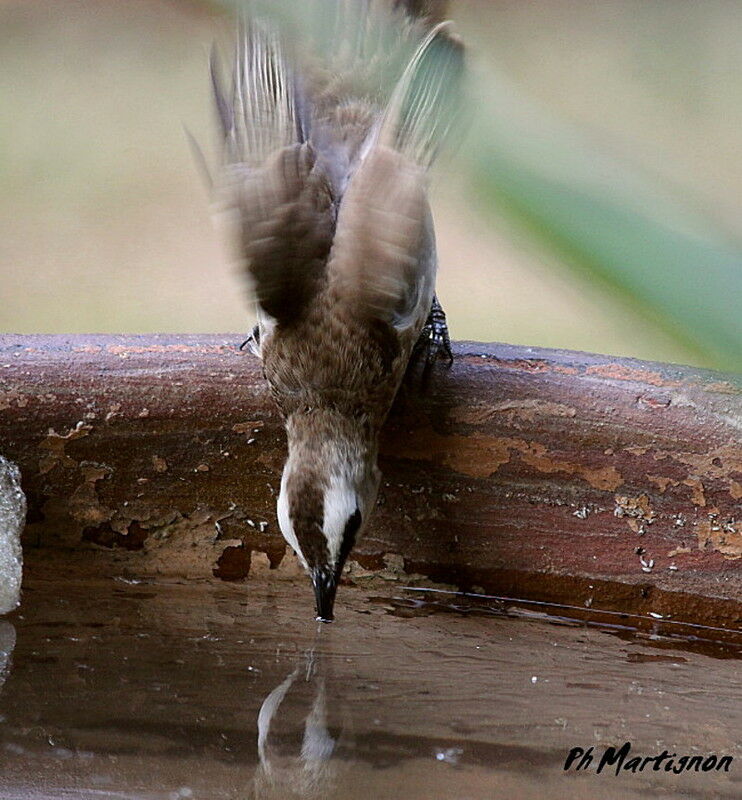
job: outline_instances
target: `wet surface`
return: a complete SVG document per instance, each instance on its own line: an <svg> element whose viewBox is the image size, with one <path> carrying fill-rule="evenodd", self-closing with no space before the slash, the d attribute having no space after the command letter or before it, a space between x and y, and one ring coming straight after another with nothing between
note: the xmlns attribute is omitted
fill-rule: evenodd
<svg viewBox="0 0 742 800"><path fill-rule="evenodd" d="M304 584L257 582L250 585L133 583L111 580L32 581L25 586L22 608L0 624L0 798L20 800L47 798L307 798L422 799L651 797L732 798L742 797L742 683L738 648L672 639L651 632L639 635L544 616L490 600L472 609L466 601L379 587L365 591L344 586L336 623L318 627L311 619L311 597ZM632 755L733 755L730 772L624 772L562 771L570 748L594 746L597 760L606 746L619 746L631 741Z"/></svg>

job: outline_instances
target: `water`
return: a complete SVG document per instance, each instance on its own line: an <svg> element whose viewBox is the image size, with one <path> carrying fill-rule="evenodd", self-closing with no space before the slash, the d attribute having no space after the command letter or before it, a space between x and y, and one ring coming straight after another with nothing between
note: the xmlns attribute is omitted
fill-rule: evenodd
<svg viewBox="0 0 742 800"><path fill-rule="evenodd" d="M311 591L302 583L277 583L177 585L60 577L26 582L22 606L0 630L0 650L13 651L0 668L0 799L117 798L345 798L412 800L569 797L573 798L708 797L742 797L742 692L737 647L676 640L513 611L502 603L421 596L399 588L341 589L336 623L319 627L312 621ZM570 747L619 745L629 739L636 754L729 754L735 758L730 773L565 773L562 768Z"/></svg>

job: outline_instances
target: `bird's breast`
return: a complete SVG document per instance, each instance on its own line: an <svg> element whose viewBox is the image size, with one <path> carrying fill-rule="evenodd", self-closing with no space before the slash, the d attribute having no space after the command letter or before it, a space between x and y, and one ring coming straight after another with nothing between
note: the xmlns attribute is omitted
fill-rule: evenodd
<svg viewBox="0 0 742 800"><path fill-rule="evenodd" d="M264 370L274 396L286 415L305 408L334 408L353 416L385 417L403 376L417 333L409 329L400 331L386 321L354 315L347 309L335 308L323 298L304 319L290 326L276 325L263 347Z"/></svg>

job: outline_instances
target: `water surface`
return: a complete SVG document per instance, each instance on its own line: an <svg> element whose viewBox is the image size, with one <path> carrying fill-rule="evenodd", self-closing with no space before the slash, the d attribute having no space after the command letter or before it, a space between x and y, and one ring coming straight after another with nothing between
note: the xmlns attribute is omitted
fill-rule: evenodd
<svg viewBox="0 0 742 800"><path fill-rule="evenodd" d="M173 798L340 798L428 800L498 798L737 798L742 796L742 688L735 648L696 645L623 631L620 635L576 622L559 623L541 616L507 612L496 602L471 612L459 601L426 603L401 587L340 590L337 623L319 628L312 620L309 586L286 583L178 585L116 581L58 581L28 582L21 609L0 625L0 681L0 796L9 800L88 798L163 800ZM629 740L638 755L726 753L735 757L730 773L564 773L563 766L569 748L618 746Z"/></svg>

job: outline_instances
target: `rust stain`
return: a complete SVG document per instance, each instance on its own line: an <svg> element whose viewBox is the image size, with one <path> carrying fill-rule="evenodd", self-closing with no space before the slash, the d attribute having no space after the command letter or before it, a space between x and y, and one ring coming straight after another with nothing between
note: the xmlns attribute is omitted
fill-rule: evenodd
<svg viewBox="0 0 742 800"><path fill-rule="evenodd" d="M658 372L619 364L592 365L586 369L586 374L595 375L609 379L638 382L660 387L674 387L682 385L680 382L666 379Z"/></svg>
<svg viewBox="0 0 742 800"><path fill-rule="evenodd" d="M736 500L738 499L742 499L742 484L736 481L732 480L730 483L729 491L732 498Z"/></svg>

